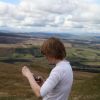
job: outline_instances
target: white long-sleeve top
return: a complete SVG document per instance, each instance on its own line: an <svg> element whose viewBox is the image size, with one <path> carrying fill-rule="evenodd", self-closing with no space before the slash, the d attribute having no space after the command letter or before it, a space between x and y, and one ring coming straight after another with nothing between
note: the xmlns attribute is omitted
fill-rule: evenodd
<svg viewBox="0 0 100 100"><path fill-rule="evenodd" d="M69 62L64 59L64 60L61 61L56 64L56 65L52 70L49 76L42 86L40 90L40 93L43 98L43 100L68 100L68 99L71 89L73 81L73 74L71 66Z"/></svg>

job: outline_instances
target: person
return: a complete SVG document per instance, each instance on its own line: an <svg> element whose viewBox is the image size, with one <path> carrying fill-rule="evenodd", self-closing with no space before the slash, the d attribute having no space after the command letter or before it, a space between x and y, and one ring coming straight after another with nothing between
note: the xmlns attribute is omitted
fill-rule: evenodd
<svg viewBox="0 0 100 100"><path fill-rule="evenodd" d="M38 98L42 98L44 100L68 100L69 94L70 94L73 81L73 73L70 63L65 59L66 57L66 51L64 45L58 38L52 37L44 41L43 45L41 47L41 51L44 56L45 56L49 63L50 64L55 64L55 66L51 71L49 76L46 80L41 87L37 83L34 78L33 75L30 70L27 66L24 66L22 69L22 74L27 78L34 93Z"/></svg>

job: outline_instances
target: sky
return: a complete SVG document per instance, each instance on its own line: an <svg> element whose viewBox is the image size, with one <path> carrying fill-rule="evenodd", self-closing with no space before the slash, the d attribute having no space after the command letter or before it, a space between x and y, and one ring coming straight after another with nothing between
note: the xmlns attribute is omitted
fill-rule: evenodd
<svg viewBox="0 0 100 100"><path fill-rule="evenodd" d="M9 30L27 32L33 32L37 31L38 33L39 31L46 32L58 32L81 33L88 33L86 32L95 33L100 33L100 0L0 0L0 30Z"/></svg>

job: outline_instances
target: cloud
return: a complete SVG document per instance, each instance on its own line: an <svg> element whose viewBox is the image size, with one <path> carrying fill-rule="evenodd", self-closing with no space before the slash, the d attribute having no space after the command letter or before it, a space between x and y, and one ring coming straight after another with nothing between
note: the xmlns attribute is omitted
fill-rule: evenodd
<svg viewBox="0 0 100 100"><path fill-rule="evenodd" d="M38 32L38 28L44 31L51 31L55 30L64 31L75 30L75 29L80 31L84 30L85 31L100 31L100 13L99 8L100 10L100 5L96 3L92 2L89 1L91 0L21 0L19 4L12 4L8 3L0 2L0 27L6 27L24 29L24 28L28 29L32 29L31 30L35 28Z"/></svg>

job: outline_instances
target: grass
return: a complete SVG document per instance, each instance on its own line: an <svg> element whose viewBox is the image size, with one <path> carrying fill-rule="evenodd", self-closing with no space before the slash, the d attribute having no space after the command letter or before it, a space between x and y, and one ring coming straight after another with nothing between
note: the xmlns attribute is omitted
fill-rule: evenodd
<svg viewBox="0 0 100 100"><path fill-rule="evenodd" d="M3 80L0 83L0 100L38 100L34 95L32 91L26 78L24 78L21 74L21 70L22 66L26 63L21 63L14 65L16 64L0 63L0 80ZM100 83L99 77L100 79L100 74L92 73L80 72L76 71L78 72L74 72L74 82L72 90L70 97L70 100L99 100L100 98L100 87L99 83ZM46 69L43 65L41 66L35 64L37 63L32 63L31 66L29 66L32 71L36 74L41 75L45 78L48 76L49 72L50 71L48 67Z"/></svg>
<svg viewBox="0 0 100 100"><path fill-rule="evenodd" d="M83 72L75 72L74 74L75 78L74 76L74 82L71 95L70 98L70 100L99 100L100 98L100 84L99 86L100 80L99 81L100 74L96 74Z"/></svg>

